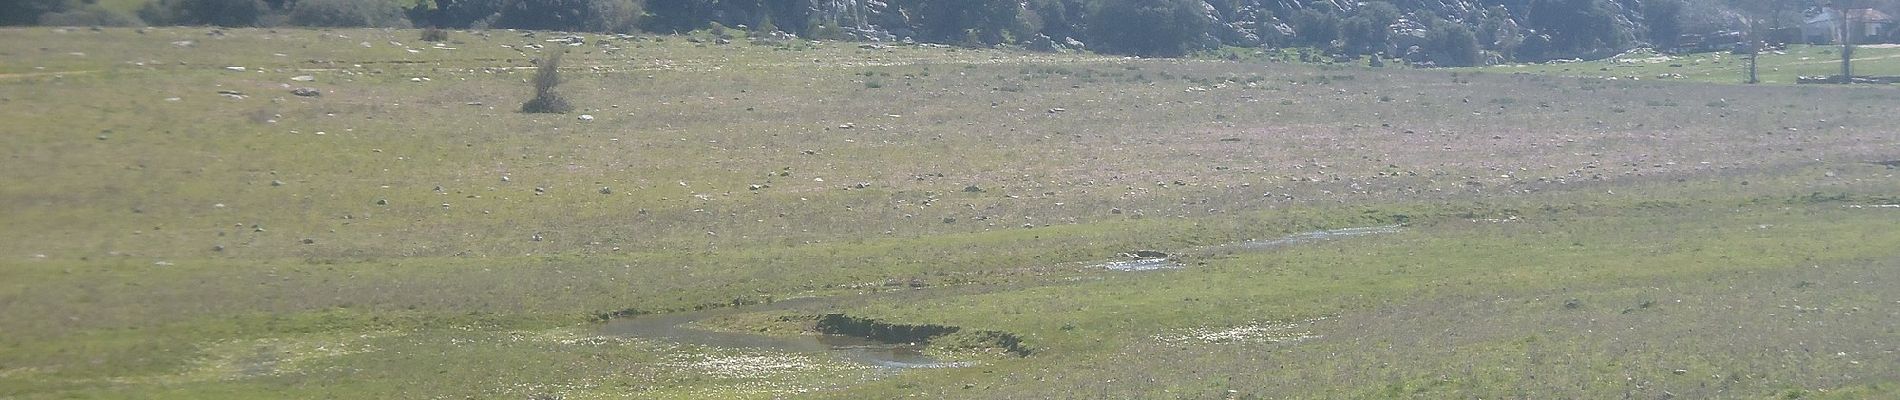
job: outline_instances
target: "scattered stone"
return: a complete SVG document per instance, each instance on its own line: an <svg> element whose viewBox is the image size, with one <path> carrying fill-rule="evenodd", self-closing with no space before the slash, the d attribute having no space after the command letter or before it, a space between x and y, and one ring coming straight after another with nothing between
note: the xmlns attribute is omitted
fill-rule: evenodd
<svg viewBox="0 0 1900 400"><path fill-rule="evenodd" d="M313 244L316 242L312 239L308 238L303 238L300 242L307 245Z"/></svg>
<svg viewBox="0 0 1900 400"><path fill-rule="evenodd" d="M608 187L602 187L599 189L599 193L604 194L612 194L612 190Z"/></svg>
<svg viewBox="0 0 1900 400"><path fill-rule="evenodd" d="M221 252L225 250L225 247L221 245L216 245L212 246L211 250L215 252Z"/></svg>
<svg viewBox="0 0 1900 400"><path fill-rule="evenodd" d="M375 201L375 204L380 206L384 205L388 205L388 201L385 199L379 199Z"/></svg>
<svg viewBox="0 0 1900 400"><path fill-rule="evenodd" d="M1057 107L1059 108L1052 108L1048 110L1048 113L1059 113L1064 112L1067 110L1064 108Z"/></svg>
<svg viewBox="0 0 1900 400"><path fill-rule="evenodd" d="M1158 251L1148 250L1138 250L1132 253L1133 256L1139 258L1165 258L1169 256L1167 253Z"/></svg>
<svg viewBox="0 0 1900 400"><path fill-rule="evenodd" d="M854 188L859 189L864 189L869 187L872 185L868 182L859 182L851 186Z"/></svg>
<svg viewBox="0 0 1900 400"><path fill-rule="evenodd" d="M582 114L577 117L579 120L584 121L591 121L595 119L595 117L589 114Z"/></svg>
<svg viewBox="0 0 1900 400"><path fill-rule="evenodd" d="M276 186L283 186L285 183L280 180L272 180L270 184L275 187Z"/></svg>
<svg viewBox="0 0 1900 400"><path fill-rule="evenodd" d="M1123 213L1123 210L1119 208L1111 208L1110 213L1112 214L1116 214L1118 215Z"/></svg>
<svg viewBox="0 0 1900 400"><path fill-rule="evenodd" d="M290 80L300 82L310 82L315 80L315 77L310 75L301 75L290 78Z"/></svg>
<svg viewBox="0 0 1900 400"><path fill-rule="evenodd" d="M306 87L299 87L291 90L291 94L302 97L316 97L321 96L322 93L317 89Z"/></svg>
<svg viewBox="0 0 1900 400"><path fill-rule="evenodd" d="M975 185L970 185L965 187L962 191L968 193L975 193L984 192L985 190Z"/></svg>
<svg viewBox="0 0 1900 400"><path fill-rule="evenodd" d="M236 72L243 72L247 71L247 68L242 66L228 66L223 69Z"/></svg>
<svg viewBox="0 0 1900 400"><path fill-rule="evenodd" d="M244 99L246 96L241 92L233 90L219 90L217 93L223 96L234 99Z"/></svg>
<svg viewBox="0 0 1900 400"><path fill-rule="evenodd" d="M752 184L748 186L748 190L756 191L764 188L768 186L758 184Z"/></svg>

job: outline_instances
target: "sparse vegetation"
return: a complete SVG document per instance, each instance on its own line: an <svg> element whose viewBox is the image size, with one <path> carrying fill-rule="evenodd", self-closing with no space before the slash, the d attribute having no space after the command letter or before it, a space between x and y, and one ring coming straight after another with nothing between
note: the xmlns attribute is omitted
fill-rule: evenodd
<svg viewBox="0 0 1900 400"><path fill-rule="evenodd" d="M557 87L563 82L559 69L561 60L564 52L560 50L548 51L537 63L536 71L531 81L534 90L535 96L521 106L521 113L559 113L563 114L572 111L573 107L561 93L557 91Z"/></svg>

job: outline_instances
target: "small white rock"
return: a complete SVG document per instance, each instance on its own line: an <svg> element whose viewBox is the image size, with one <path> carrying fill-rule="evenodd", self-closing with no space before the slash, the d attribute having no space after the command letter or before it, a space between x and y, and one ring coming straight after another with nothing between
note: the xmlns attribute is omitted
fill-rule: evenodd
<svg viewBox="0 0 1900 400"><path fill-rule="evenodd" d="M584 121L590 121L594 120L595 117L589 114L583 114L578 117L579 120Z"/></svg>

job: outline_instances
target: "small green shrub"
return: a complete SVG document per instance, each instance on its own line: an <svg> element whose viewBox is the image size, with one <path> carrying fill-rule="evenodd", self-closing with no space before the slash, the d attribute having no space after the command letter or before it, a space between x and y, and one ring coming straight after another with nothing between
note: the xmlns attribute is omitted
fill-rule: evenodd
<svg viewBox="0 0 1900 400"><path fill-rule="evenodd" d="M562 52L557 50L551 53L538 63L537 71L532 81L535 91L535 97L522 105L521 112L526 113L566 113L572 111L572 105L561 95L555 89L562 81L558 70Z"/></svg>

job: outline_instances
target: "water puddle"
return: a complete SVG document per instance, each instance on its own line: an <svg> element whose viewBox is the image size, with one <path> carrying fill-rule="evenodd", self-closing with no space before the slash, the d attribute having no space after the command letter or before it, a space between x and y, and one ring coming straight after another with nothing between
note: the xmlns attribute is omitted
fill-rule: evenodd
<svg viewBox="0 0 1900 400"><path fill-rule="evenodd" d="M1141 259L1109 262L1096 265L1096 267L1103 268L1113 271L1128 272L1150 271L1168 269L1178 269L1185 268L1185 266L1168 258L1145 258Z"/></svg>
<svg viewBox="0 0 1900 400"><path fill-rule="evenodd" d="M950 368L968 366L968 362L954 362L938 360L924 354L925 343L889 342L854 336L829 334L787 336L707 330L687 326L693 322L716 316L744 312L771 310L786 310L834 302L838 299L809 298L783 301L768 305L620 318L609 321L600 330L601 334L722 348L748 349L810 354L827 353L848 361L875 367L901 369L924 368Z"/></svg>
<svg viewBox="0 0 1900 400"><path fill-rule="evenodd" d="M1388 225L1384 226L1359 227L1304 232L1273 239L1256 240L1195 248L1184 252L1190 254L1205 254L1217 250L1262 250L1285 246L1329 240L1339 238L1368 235L1397 233L1402 231L1403 225ZM1148 251L1141 251L1127 256L1136 258L1130 260L1114 261L1091 265L1090 268L1098 268L1121 272L1138 272L1186 268L1186 266L1164 253Z"/></svg>

